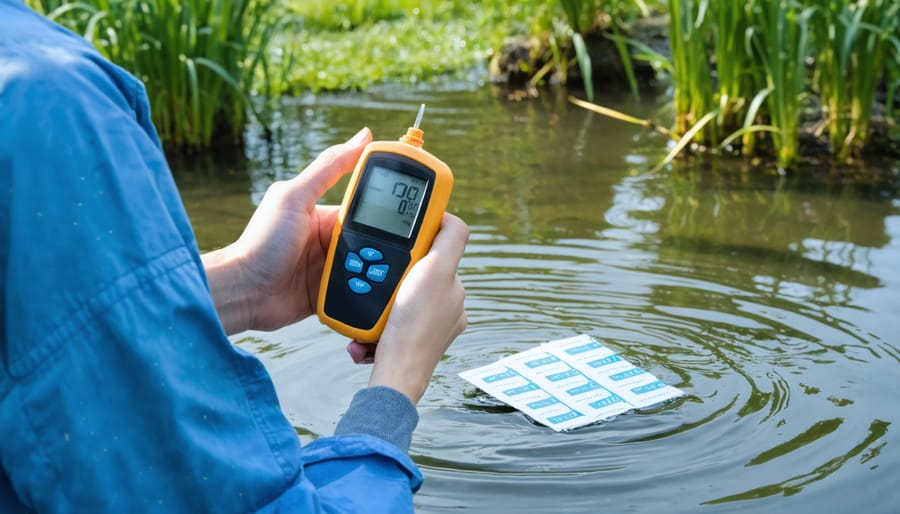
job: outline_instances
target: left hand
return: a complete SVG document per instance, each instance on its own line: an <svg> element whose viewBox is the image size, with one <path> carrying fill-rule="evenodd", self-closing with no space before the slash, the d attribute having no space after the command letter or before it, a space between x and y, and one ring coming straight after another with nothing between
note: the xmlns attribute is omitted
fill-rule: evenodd
<svg viewBox="0 0 900 514"><path fill-rule="evenodd" d="M273 330L305 318L314 312L324 263L338 211L337 206L316 206L318 199L342 177L353 169L364 148L371 140L371 132L366 127L345 143L330 147L316 158L301 174L289 180L276 182L269 188L239 239L227 247L204 255L203 259L216 307L227 333L232 334L246 329Z"/></svg>

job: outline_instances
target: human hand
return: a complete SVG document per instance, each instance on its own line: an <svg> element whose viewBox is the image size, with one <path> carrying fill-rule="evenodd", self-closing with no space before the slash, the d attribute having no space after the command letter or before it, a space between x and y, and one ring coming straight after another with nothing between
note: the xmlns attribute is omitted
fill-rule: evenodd
<svg viewBox="0 0 900 514"><path fill-rule="evenodd" d="M464 306L465 292L457 273L458 268L468 237L468 226L456 216L445 214L442 224L429 252L414 265L401 284L381 337L376 345L353 341L347 348L354 361L361 362L374 353L374 362L368 386L388 386L406 394L414 405L420 400L426 389L438 362L454 339L465 329L467 322Z"/></svg>
<svg viewBox="0 0 900 514"><path fill-rule="evenodd" d="M291 179L272 183L237 242L222 249L204 255L203 259L216 308L228 334L248 329L273 330L302 319L313 313L317 298L321 276L338 209L334 206L316 206L317 200L344 175L353 169L365 145L371 141L371 132L366 127L345 143L333 146L321 153L302 173Z"/></svg>

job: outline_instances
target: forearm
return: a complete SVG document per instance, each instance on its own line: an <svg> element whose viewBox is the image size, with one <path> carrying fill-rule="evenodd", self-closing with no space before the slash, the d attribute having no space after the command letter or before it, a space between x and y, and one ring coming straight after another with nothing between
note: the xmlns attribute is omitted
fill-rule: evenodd
<svg viewBox="0 0 900 514"><path fill-rule="evenodd" d="M206 253L201 256L207 277L210 290L217 313L226 333L230 335L249 329L251 325L249 305L252 301L248 292L243 286L245 282L240 257L229 247Z"/></svg>

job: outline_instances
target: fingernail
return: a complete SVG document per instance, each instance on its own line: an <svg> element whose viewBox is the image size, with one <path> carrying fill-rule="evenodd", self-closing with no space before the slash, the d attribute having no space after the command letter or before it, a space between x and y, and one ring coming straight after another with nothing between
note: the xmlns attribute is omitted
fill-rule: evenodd
<svg viewBox="0 0 900 514"><path fill-rule="evenodd" d="M358 132L349 140L348 140L347 144L354 145L358 145L364 141L366 136L367 128L363 128Z"/></svg>

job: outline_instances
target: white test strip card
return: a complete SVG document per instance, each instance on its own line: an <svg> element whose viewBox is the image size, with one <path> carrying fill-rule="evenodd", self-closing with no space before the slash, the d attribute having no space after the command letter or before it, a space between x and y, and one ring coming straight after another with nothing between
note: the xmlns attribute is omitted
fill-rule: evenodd
<svg viewBox="0 0 900 514"><path fill-rule="evenodd" d="M577 411L534 383L530 378L523 376L516 371L498 362L490 365L460 373L459 376L473 384L492 396L526 414L535 420L557 431L567 430L585 424L584 415Z"/></svg>
<svg viewBox="0 0 900 514"><path fill-rule="evenodd" d="M545 352L540 347L534 351L524 352L504 359L500 361L528 378L534 383L587 417L592 422L607 419L627 411L633 408L618 396L595 380L556 356Z"/></svg>
<svg viewBox="0 0 900 514"><path fill-rule="evenodd" d="M568 362L574 367L592 378L622 398L634 408L647 407L683 395L682 391L664 383L647 371L634 365L613 350L603 345L587 335L583 335L574 338L548 343L542 346L548 353Z"/></svg>

